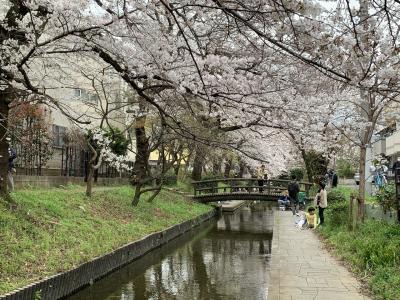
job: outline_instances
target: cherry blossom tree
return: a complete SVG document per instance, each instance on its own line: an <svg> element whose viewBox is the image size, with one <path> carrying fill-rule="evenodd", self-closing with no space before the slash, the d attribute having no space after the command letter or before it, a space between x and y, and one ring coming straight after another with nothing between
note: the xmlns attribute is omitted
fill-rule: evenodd
<svg viewBox="0 0 400 300"><path fill-rule="evenodd" d="M343 92L340 103L347 109L347 116L351 110L352 117L347 117L347 123L351 120L353 124L353 128L357 127L357 140L352 139L360 149L359 169L361 178L359 189L360 209L358 215L363 220L364 212L365 186L365 165L366 149L370 141L376 124L385 108L394 102L398 102L399 84L398 73L398 41L399 27L398 16L400 5L397 1L371 1L367 0L351 1L338 1L336 7L328 6L316 1L299 2L295 1L287 2L263 1L231 1L227 2L215 0L211 2L225 13L226 17L237 21L239 25L251 29L253 36L279 51L295 58L299 61L314 68L335 82L340 84Z"/></svg>
<svg viewBox="0 0 400 300"><path fill-rule="evenodd" d="M90 161L88 163L88 170L87 183L86 194L89 198L92 193L92 187L93 181L94 171L100 168L101 164L105 162L107 163L121 172L122 170L127 171L132 171L130 164L129 166L130 159L128 155L121 154L115 153L115 150L113 148L113 141L109 134L110 133L98 128L90 132L90 136L87 140L87 144L92 154Z"/></svg>
<svg viewBox="0 0 400 300"><path fill-rule="evenodd" d="M334 12L317 1L254 1L186 0L175 2L160 0L142 1L136 0L122 1L102 0L73 2L36 0L32 1L7 1L1 12L1 74L0 112L6 121L8 113L8 103L16 93L35 93L42 96L42 101L68 115L74 122L88 123L94 121L91 115L74 112L52 96L49 90L66 86L71 80L64 71L75 60L76 69L90 77L85 71L93 61L105 68L110 68L126 83L126 87L133 95L142 112L134 117L137 148L137 159L135 168L145 184L147 179L146 161L152 149L144 125L149 117L140 107L149 108L152 117L157 119L157 137L177 134L183 139L195 141L194 161L202 161L202 145L232 149L254 156L240 135L247 131L248 141L260 139L268 141L274 152L264 159L273 161L275 151L282 151L277 168L285 159L282 152L291 153L288 144L274 143L268 137L272 129L300 133L301 140L291 137L303 150L313 142L312 132L323 132L317 136L320 141L332 127L344 128L333 122L328 125L324 119L327 115L334 117L337 106L331 105L332 97L326 96L334 90L338 97L354 105L353 113L361 117L346 118L356 121L364 120L366 125L360 127L360 170L365 160L365 147L369 142L375 125L385 107L396 100L398 94L397 64L398 4L395 0L385 2L360 0L356 6L346 1L340 1ZM163 139L156 138L158 151L168 143ZM6 136L7 123L3 120L0 136ZM363 204L365 184L360 183L360 199ZM0 145L0 155L6 153L7 144L3 141ZM319 84L318 90L313 92L310 77ZM0 164L5 166L6 161L4 157ZM189 115L193 122L186 122ZM317 146L325 147L326 141Z"/></svg>

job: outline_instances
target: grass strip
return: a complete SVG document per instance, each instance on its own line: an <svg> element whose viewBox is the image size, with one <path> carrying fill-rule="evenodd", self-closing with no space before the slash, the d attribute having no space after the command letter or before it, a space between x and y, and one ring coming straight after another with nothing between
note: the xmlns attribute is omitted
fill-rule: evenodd
<svg viewBox="0 0 400 300"><path fill-rule="evenodd" d="M126 186L95 190L92 198L85 197L84 187L74 186L69 186L64 188L20 190L12 195L18 206L11 211L4 202L0 200L0 295L48 276L71 269L95 257L103 255L125 244L210 211L212 207L190 201L182 196L164 190L152 203L147 203L145 194L137 207L133 208L130 204L133 194L132 187Z"/></svg>
<svg viewBox="0 0 400 300"><path fill-rule="evenodd" d="M354 273L355 272L369 287L374 295L374 299L385 299L389 300L400 299L400 224L390 224L382 221L372 220L368 219L354 231L347 230L347 216L348 200L345 202L332 204L326 210L326 217L325 226L317 228L335 254L344 260Z"/></svg>

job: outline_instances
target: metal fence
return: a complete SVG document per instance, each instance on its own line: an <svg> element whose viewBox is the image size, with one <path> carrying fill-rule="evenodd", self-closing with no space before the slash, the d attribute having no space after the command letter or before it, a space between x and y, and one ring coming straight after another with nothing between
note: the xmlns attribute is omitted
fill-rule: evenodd
<svg viewBox="0 0 400 300"><path fill-rule="evenodd" d="M27 149L23 149L21 145L17 145L13 148L17 155L17 159L15 161L15 166L18 170L18 174L25 175L34 175L38 176L45 175L53 175L71 177L87 177L88 173L88 164L92 154L78 146L71 146L55 147L52 157L47 161L39 155L31 155ZM122 176L126 177L130 175L128 171L121 172L117 169L106 162L103 162L99 169L95 171L95 177L113 178ZM53 174L44 174L46 169L46 165L49 160L52 166ZM134 162L130 162L129 165L132 166Z"/></svg>
<svg viewBox="0 0 400 300"><path fill-rule="evenodd" d="M61 176L87 177L88 173L88 164L91 157L91 153L75 147L62 147L61 162ZM130 175L128 172L122 172L109 164L108 162L103 162L99 169L95 170L94 178L95 177L113 178L123 176L125 177ZM134 162L129 162L130 166L132 166Z"/></svg>
<svg viewBox="0 0 400 300"><path fill-rule="evenodd" d="M79 147L63 147L61 150L61 160L60 175L63 176L86 177L87 173L88 162L90 158L89 152L83 150Z"/></svg>

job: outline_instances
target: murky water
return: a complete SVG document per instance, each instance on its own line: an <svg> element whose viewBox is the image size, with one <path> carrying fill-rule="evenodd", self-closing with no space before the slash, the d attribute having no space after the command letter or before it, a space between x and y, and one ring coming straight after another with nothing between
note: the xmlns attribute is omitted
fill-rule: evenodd
<svg viewBox="0 0 400 300"><path fill-rule="evenodd" d="M267 298L269 260L270 256L273 224L273 210L270 204L259 203L246 207L234 214L225 214L217 221L209 222L159 248L67 299L72 300L84 300L119 299L124 300L155 299L180 299L184 300L197 299L242 299L255 300Z"/></svg>

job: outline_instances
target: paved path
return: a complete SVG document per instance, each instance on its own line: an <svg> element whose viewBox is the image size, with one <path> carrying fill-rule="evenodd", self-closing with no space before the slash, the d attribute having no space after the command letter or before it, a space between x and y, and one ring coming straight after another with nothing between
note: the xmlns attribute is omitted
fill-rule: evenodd
<svg viewBox="0 0 400 300"><path fill-rule="evenodd" d="M288 211L276 211L275 218L272 247L272 254L268 300L362 300L366 300L371 298L359 294L360 286L356 279L336 260L325 250L321 248L321 243L315 234L310 230L300 230L294 226L295 217Z"/></svg>

